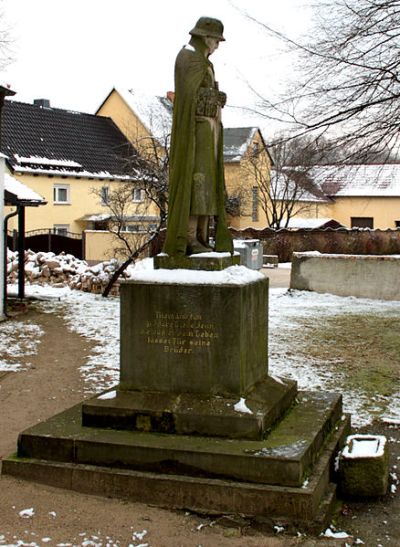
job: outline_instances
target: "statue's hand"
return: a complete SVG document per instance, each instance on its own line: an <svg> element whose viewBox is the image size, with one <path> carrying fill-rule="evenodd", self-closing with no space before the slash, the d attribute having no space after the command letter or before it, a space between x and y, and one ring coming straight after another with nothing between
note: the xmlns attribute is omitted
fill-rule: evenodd
<svg viewBox="0 0 400 547"><path fill-rule="evenodd" d="M227 100L227 96L226 93L219 91L218 92L218 102L220 107L223 108L225 105Z"/></svg>

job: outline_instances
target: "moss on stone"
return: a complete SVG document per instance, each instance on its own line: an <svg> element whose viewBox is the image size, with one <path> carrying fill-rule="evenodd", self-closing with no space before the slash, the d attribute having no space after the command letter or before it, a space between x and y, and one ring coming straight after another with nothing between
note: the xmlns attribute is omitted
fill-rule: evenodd
<svg viewBox="0 0 400 547"><path fill-rule="evenodd" d="M350 497L374 497L386 494L388 484L389 466L389 454L386 443L385 451L383 455L379 457L371 457L348 459L341 457L339 470L340 486L341 493L345 496Z"/></svg>

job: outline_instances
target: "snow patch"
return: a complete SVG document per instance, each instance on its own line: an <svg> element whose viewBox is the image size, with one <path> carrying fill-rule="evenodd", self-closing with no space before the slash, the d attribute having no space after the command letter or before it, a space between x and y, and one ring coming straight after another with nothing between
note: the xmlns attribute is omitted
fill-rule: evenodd
<svg viewBox="0 0 400 547"><path fill-rule="evenodd" d="M345 532L337 532L328 527L323 534L320 535L323 537L338 539L343 539L351 537Z"/></svg>
<svg viewBox="0 0 400 547"><path fill-rule="evenodd" d="M39 325L26 323L21 321L0 322L0 353L1 357L0 364L0 372L18 372L28 368L18 363L18 359L25 356L35 355L38 351L38 347L41 341L41 336L45 333Z"/></svg>
<svg viewBox="0 0 400 547"><path fill-rule="evenodd" d="M352 435L347 437L345 446L342 452L342 456L347 459L368 458L379 457L383 456L386 443L387 440L385 436L373 436L365 434L365 435L360 434L358 435Z"/></svg>
<svg viewBox="0 0 400 547"><path fill-rule="evenodd" d="M20 156L17 154L13 154L18 163L23 164L29 164L44 165L64 167L76 167L80 168L82 165L76 161L63 159L52 159L44 157L33 156L27 157Z"/></svg>
<svg viewBox="0 0 400 547"><path fill-rule="evenodd" d="M245 398L240 398L240 400L235 404L234 405L234 410L237 412L251 414L253 414L253 412L247 407Z"/></svg>
<svg viewBox="0 0 400 547"><path fill-rule="evenodd" d="M19 516L22 518L31 518L34 516L35 512L33 507L19 511Z"/></svg>
<svg viewBox="0 0 400 547"><path fill-rule="evenodd" d="M46 203L45 199L26 185L21 182L7 173L4 173L4 189L16 196L19 200L37 202L45 204Z"/></svg>
<svg viewBox="0 0 400 547"><path fill-rule="evenodd" d="M190 259L203 258L227 258L231 257L231 253L227 252L222 252L211 251L202 253L194 254L193 254L189 256ZM237 255L240 253L235 253L233 254Z"/></svg>
<svg viewBox="0 0 400 547"><path fill-rule="evenodd" d="M116 390L112 390L112 391L107 392L99 396L98 395L98 399L105 400L109 399L113 399L116 398L117 394Z"/></svg>
<svg viewBox="0 0 400 547"><path fill-rule="evenodd" d="M135 270L131 273L130 278L135 281L158 283L189 284L208 285L243 285L257 281L264 278L263 274L249 269L243 266L233 266L221 271L195 271L183 269L169 270L164 269L154 270L145 270L141 271Z"/></svg>

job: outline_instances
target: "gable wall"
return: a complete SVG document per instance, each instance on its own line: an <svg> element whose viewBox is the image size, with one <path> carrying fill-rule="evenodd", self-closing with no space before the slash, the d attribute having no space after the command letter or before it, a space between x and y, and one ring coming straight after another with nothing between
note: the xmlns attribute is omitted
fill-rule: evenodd
<svg viewBox="0 0 400 547"><path fill-rule="evenodd" d="M379 229L391 229L395 228L395 220L400 220L400 196L398 197L336 197L333 203L329 206L330 211L329 216L340 222L347 227L351 228L351 217L372 217L374 220L374 228Z"/></svg>
<svg viewBox="0 0 400 547"><path fill-rule="evenodd" d="M226 187L228 195L239 195L241 199L240 216L228 217L229 224L234 228L239 229L250 227L261 229L266 227L266 218L259 200L257 204L257 214L258 220L253 220L253 187L259 186L259 177L257 171L261 171L265 183L269 184L271 164L269 156L263 148L264 144L259 131L257 131L241 161L235 162L225 163L225 175ZM261 151L257 158L257 170L254 169L249 160L253 152L253 145L257 143Z"/></svg>
<svg viewBox="0 0 400 547"><path fill-rule="evenodd" d="M149 132L139 119L116 90L113 90L109 97L106 100L97 113L98 115L110 117L125 136L135 147L140 147L141 140L149 137Z"/></svg>

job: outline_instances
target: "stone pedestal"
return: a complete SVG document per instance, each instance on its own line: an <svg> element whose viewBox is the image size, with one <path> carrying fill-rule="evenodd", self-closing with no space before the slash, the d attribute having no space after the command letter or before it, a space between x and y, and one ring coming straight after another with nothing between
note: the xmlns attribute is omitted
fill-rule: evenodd
<svg viewBox="0 0 400 547"><path fill-rule="evenodd" d="M268 279L256 274L254 280L231 283L187 283L128 281L121 285L121 330L120 383L114 397L103 400L98 398L83 404L83 425L165 433L192 434L237 438L260 439L291 406L297 393L296 382L290 380L278 381L268 376L267 328L268 298ZM246 408L244 412L234 406L241 400Z"/></svg>
<svg viewBox="0 0 400 547"><path fill-rule="evenodd" d="M250 516L258 515L299 528L319 531L327 526L335 500L335 485L331 483L330 474L335 454L341 447L349 429L349 417L342 417L342 400L339 394L307 392L297 393L296 381L270 377L268 373L267 344L268 280L258 273L236 266L223 271L156 270L121 285L121 344L119 385L19 434L18 456L2 460L2 473L89 493L107 495L166 507L206 512L239 513ZM224 257L217 257L209 269L219 270ZM207 259L203 258L184 258L193 266Z"/></svg>
<svg viewBox="0 0 400 547"><path fill-rule="evenodd" d="M160 283L129 281L121 284L121 329L120 390L156 391L179 393L194 393L225 396L245 396L254 385L267 375L267 338L268 278L262 278L255 282L231 285Z"/></svg>

